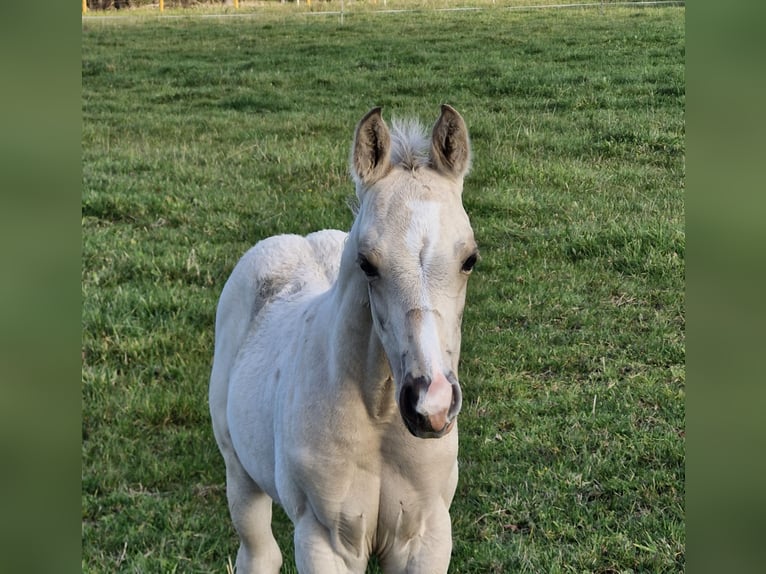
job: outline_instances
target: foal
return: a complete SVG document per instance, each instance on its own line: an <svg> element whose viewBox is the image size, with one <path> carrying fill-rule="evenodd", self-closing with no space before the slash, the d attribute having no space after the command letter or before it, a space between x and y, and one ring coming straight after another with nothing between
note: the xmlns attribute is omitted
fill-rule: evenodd
<svg viewBox="0 0 766 574"><path fill-rule="evenodd" d="M356 127L350 163L360 207L349 234L329 229L305 236L281 235L258 242L236 265L221 294L216 316L215 351L209 395L214 434L225 462L230 515L241 540L236 563L239 574L279 572L283 559L271 531L272 500L280 504L295 525L295 559L300 573L363 573L371 555L377 555L385 573L446 573L452 548L449 509L457 485L458 417L462 396L457 376L467 279L478 257L476 242L461 200L463 179L471 164L468 133L461 115L445 104L429 136L414 121L388 128L377 107L364 116Z"/></svg>

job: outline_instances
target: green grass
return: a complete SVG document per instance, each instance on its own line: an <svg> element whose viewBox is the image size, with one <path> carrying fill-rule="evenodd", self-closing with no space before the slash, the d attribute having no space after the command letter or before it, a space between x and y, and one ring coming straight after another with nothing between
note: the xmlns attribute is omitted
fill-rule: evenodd
<svg viewBox="0 0 766 574"><path fill-rule="evenodd" d="M451 572L679 572L684 570L684 342L685 12L681 8L484 11L463 13L347 14L342 25L335 17L307 17L283 9L244 19L128 19L84 21L82 37L83 173L82 218L83 368L82 566L84 572L222 572L238 546L225 502L224 467L212 437L206 401L216 299L237 258L255 241L273 234L350 227L348 153L355 123L372 105L384 105L384 116L414 114L433 122L443 101L461 111L471 131L475 160L463 194L483 255L469 286L461 367L464 407L461 416L460 484L452 510L455 540ZM282 513L275 514L275 531L286 558L285 572L294 572L290 525Z"/></svg>

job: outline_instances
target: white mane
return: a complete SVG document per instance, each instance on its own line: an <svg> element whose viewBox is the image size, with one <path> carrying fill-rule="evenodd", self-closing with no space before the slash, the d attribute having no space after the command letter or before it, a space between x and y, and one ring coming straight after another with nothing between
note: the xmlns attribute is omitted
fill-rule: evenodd
<svg viewBox="0 0 766 574"><path fill-rule="evenodd" d="M392 119L391 134L391 162L395 165L414 170L428 165L431 141L426 129L417 119L410 118L402 119Z"/></svg>

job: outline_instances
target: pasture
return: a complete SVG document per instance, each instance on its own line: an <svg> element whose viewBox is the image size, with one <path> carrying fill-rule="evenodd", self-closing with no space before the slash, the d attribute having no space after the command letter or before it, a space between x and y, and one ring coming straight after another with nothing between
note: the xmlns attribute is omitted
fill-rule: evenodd
<svg viewBox="0 0 766 574"><path fill-rule="evenodd" d="M497 7L475 12L347 13L344 18L310 15L288 6L245 18L123 18L82 22L82 572L224 572L238 545L226 506L223 462L212 437L207 401L216 302L227 276L246 248L268 235L350 227L348 158L355 122L374 105L382 105L384 117L416 115L430 122L445 101L464 116L472 137L474 163L465 183L464 200L482 254L469 285L461 352L460 479L452 510L454 546L451 573L527 572L682 572L685 566L684 483L685 320L684 315L685 40L683 7L508 11ZM294 572L290 522L276 510L274 530L286 559L285 572Z"/></svg>

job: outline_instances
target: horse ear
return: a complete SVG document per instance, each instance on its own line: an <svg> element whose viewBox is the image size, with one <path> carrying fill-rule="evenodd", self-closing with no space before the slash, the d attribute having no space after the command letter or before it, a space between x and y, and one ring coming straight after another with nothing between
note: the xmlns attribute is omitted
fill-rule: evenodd
<svg viewBox="0 0 766 574"><path fill-rule="evenodd" d="M356 128L352 152L352 175L357 183L365 186L369 186L387 174L390 169L390 131L381 116L381 107L376 107L371 110L361 119Z"/></svg>
<svg viewBox="0 0 766 574"><path fill-rule="evenodd" d="M432 134L431 163L434 169L455 178L462 178L469 170L471 161L470 146L467 127L461 115L453 108L444 103L441 108L441 115L434 125Z"/></svg>

